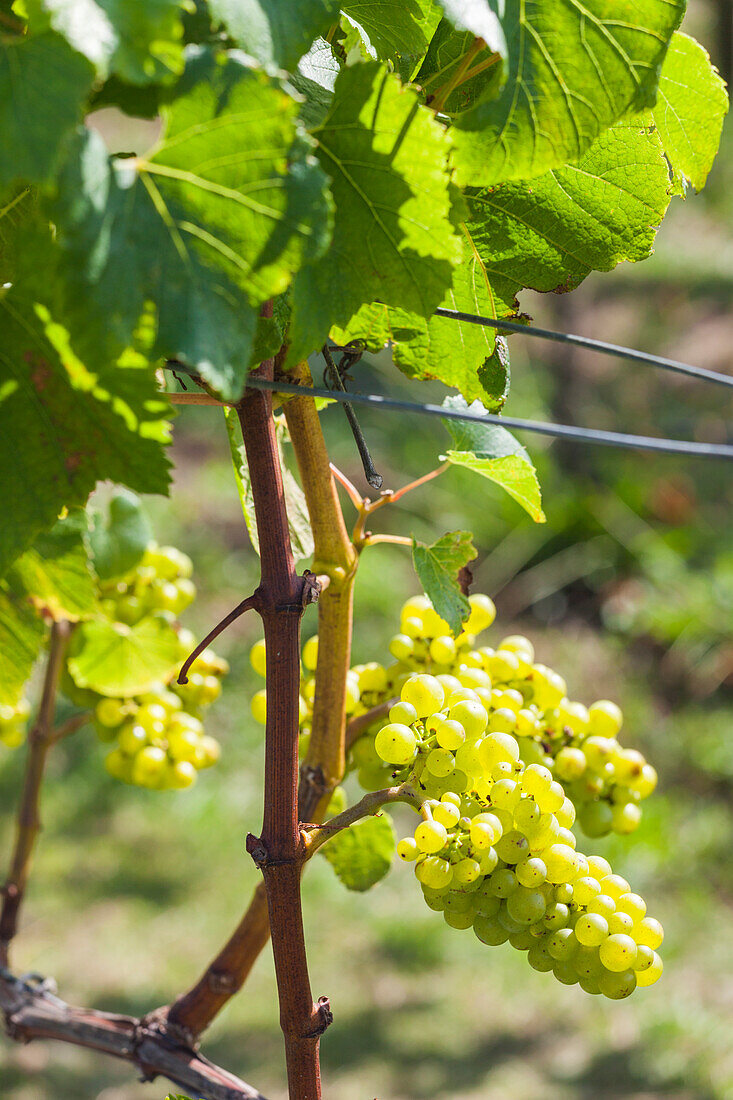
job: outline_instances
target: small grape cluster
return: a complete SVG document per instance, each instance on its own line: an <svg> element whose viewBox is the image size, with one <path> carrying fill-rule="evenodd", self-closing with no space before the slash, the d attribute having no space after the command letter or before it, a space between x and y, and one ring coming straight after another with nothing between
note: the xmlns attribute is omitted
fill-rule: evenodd
<svg viewBox="0 0 733 1100"><path fill-rule="evenodd" d="M106 769L114 777L130 784L158 790L188 788L196 782L198 771L216 764L220 756L220 746L216 739L205 734L200 712L221 693L221 678L228 670L228 664L208 648L194 662L185 685L161 683L134 697L106 697L98 699L94 712L95 729L100 740L115 745L105 760ZM152 542L135 570L102 586L102 607L113 620L132 626L147 615L164 615L173 620L192 602L196 594L190 557L173 547L160 547ZM196 643L190 631L182 628L178 632L181 662L191 651Z"/></svg>
<svg viewBox="0 0 733 1100"><path fill-rule="evenodd" d="M221 689L220 678L228 669L227 663L206 649L196 661L188 684L157 685L143 695L129 698L102 698L95 708L95 725L100 741L116 743L104 762L110 775L129 784L161 790L187 788L195 783L198 771L213 765L220 759L219 741L205 733L200 715L202 708L214 701Z"/></svg>
<svg viewBox="0 0 733 1100"><path fill-rule="evenodd" d="M101 584L101 606L112 620L133 626L151 612L163 612L175 619L191 604L196 595L196 589L192 579L193 565L191 560L186 554L174 547L160 547L152 542L147 548L141 561L134 570L122 577L117 577Z"/></svg>
<svg viewBox="0 0 733 1100"><path fill-rule="evenodd" d="M422 822L396 848L401 859L415 862L415 873L429 908L443 912L446 922L455 928L472 928L482 942L493 946L506 942L527 953L530 964L539 971L551 971L563 984L578 984L587 992L622 1000L638 986L652 985L663 972L657 950L664 936L660 923L647 915L644 901L602 857L586 856L576 850L574 805L548 768L538 763L525 764L502 707L490 712L472 687L447 685L429 674L416 674L403 683L400 700L390 709L388 722L375 734L375 752L392 768L394 780L411 784L421 798Z"/></svg>
<svg viewBox="0 0 733 1100"><path fill-rule="evenodd" d="M22 745L26 739L27 729L31 708L27 699L23 698L14 706L4 705L0 706L0 743L8 748L16 748Z"/></svg>

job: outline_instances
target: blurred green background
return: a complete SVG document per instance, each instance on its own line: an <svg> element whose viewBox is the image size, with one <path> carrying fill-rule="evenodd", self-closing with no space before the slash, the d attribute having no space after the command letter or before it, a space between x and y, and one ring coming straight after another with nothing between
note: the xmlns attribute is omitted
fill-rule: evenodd
<svg viewBox="0 0 733 1100"><path fill-rule="evenodd" d="M612 697L626 713L625 743L638 746L660 770L660 785L635 836L581 844L608 856L666 925L662 982L620 1004L590 997L536 972L510 947L486 948L470 933L452 929L424 906L409 868L399 867L369 895L347 895L324 860L315 860L305 880L304 907L314 993L330 995L336 1018L321 1044L326 1096L346 1100L589 1100L593 1098L716 1100L733 1097L733 803L733 521L733 486L727 464L552 443L524 438L539 469L549 522L539 527L489 483L455 469L380 515L383 529L433 539L449 529L470 528L479 549L475 589L493 594L500 610L494 637L522 630L534 639L539 658L565 674L574 698ZM19 968L54 975L68 1001L138 1014L164 1003L193 980L234 926L258 877L243 845L261 814L262 737L248 710L256 679L246 656L258 624L244 618L219 641L233 668L222 698L210 712L209 728L223 740L224 759L189 792L160 794L120 786L101 767L105 749L86 730L52 752L44 806L45 823L14 960ZM522 305L539 323L622 342L730 373L733 322L729 307L733 279L733 125L729 124L707 191L674 203L651 260L588 279L576 293L563 297L524 294ZM516 337L512 339L511 414L645 433L724 442L730 405L725 391L646 368ZM258 564L246 537L218 409L184 409L175 424L175 489L170 499L148 501L161 543L173 542L193 557L200 596L184 620L200 636L255 585ZM1 1100L162 1100L167 1084L136 1084L127 1067L64 1045L0 1043ZM276 1100L286 1095L272 963L268 948L243 991L212 1026L204 1051ZM354 660L384 659L401 603L416 587L407 550L382 545L365 551L357 585ZM444 442L436 423L368 410L360 418L386 487L395 488L432 468ZM697 1L686 24L727 68L730 63L730 3ZM440 387L403 380L383 355L354 371L354 387L388 390L416 400L440 398ZM23 753L0 755L0 852L8 852ZM354 445L340 410L322 414L333 459L364 489ZM316 630L314 609L303 624L306 636Z"/></svg>

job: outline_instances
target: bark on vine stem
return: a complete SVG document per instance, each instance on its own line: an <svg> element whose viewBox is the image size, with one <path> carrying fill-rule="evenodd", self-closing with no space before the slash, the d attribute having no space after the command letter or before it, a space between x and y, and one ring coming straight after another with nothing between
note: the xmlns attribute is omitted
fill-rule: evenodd
<svg viewBox="0 0 733 1100"><path fill-rule="evenodd" d="M305 852L300 833L297 797L300 669L300 623L306 605L317 598L318 587L314 574L297 575L292 553L270 394L249 387L236 407L241 424L251 482L260 545L261 575L256 608L262 619L265 634L267 700L263 826L260 837L248 836L247 849L263 872L272 940L291 1100L316 1100L320 1099L319 1038L332 1019L326 997L314 1004L308 972L300 895L301 870ZM274 360L267 360L258 370L262 377L274 377Z"/></svg>
<svg viewBox="0 0 733 1100"><path fill-rule="evenodd" d="M0 912L0 966L7 966L9 946L17 931L19 912L22 904L34 849L41 826L40 813L40 798L47 754L56 737L53 727L59 680L73 625L65 620L52 624L41 699L37 716L28 737L28 748L23 785L16 821L16 833L8 877L2 889L2 908Z"/></svg>
<svg viewBox="0 0 733 1100"><path fill-rule="evenodd" d="M353 593L358 557L347 533L314 400L299 396L286 402L285 414L308 505L315 546L313 570L330 581L318 602L319 651L311 737L308 755L302 766L298 795L299 820L317 823L323 819L332 788L342 779L345 765L344 743L346 674L350 665ZM231 997L242 987L270 935L264 883L259 883L237 928L195 984L171 1005L160 1011L171 1031L193 1044ZM310 381L305 364L296 371L298 382Z"/></svg>

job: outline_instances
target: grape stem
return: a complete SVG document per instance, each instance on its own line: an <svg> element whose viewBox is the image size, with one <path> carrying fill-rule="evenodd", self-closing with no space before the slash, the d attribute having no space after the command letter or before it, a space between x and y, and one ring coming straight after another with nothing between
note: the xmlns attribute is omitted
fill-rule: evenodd
<svg viewBox="0 0 733 1100"><path fill-rule="evenodd" d="M53 725L59 682L73 625L63 620L52 624L41 699L36 719L29 733L24 781L16 819L16 833L8 877L2 889L3 900L0 912L0 966L6 966L9 958L9 945L17 932L19 912L22 904L33 854L40 829L40 798L47 754L56 737Z"/></svg>
<svg viewBox="0 0 733 1100"><path fill-rule="evenodd" d="M427 105L436 113L441 112L452 92L468 79L468 75L471 68L471 64L474 59L487 45L482 38L477 37L461 60L452 76L428 98ZM480 66L474 66L478 71L480 71Z"/></svg>
<svg viewBox="0 0 733 1100"><path fill-rule="evenodd" d="M320 825L301 825L305 849L305 859L311 858L319 848L335 835L362 819L379 813L383 806L399 802L409 804L419 811L421 807L421 801L416 791L408 783L368 793L358 802L330 820Z"/></svg>
<svg viewBox="0 0 733 1100"><path fill-rule="evenodd" d="M395 503L408 493L431 481L445 471L450 464L445 462L435 469L397 490L385 490L376 500L362 499L357 508L359 513L352 533L352 542L358 551L369 545L373 545L375 541L394 541L396 537L376 536L366 530L367 520L377 511L386 505ZM411 544L411 539L404 544Z"/></svg>

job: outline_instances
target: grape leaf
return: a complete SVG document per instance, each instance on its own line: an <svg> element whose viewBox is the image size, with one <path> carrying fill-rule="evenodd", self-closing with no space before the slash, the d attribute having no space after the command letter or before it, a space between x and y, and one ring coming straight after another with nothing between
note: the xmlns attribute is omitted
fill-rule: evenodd
<svg viewBox="0 0 733 1100"><path fill-rule="evenodd" d="M443 114L454 114L474 106L484 98L498 94L505 72L502 54L487 46L470 58L466 56L475 44L476 36L470 31L456 28L445 18L439 25L431 41L425 57L415 79L428 96L434 96L438 88L449 88L457 81L455 88L448 93L440 107ZM465 62L474 75L467 79L465 74L458 80L461 75L459 68Z"/></svg>
<svg viewBox="0 0 733 1100"><path fill-rule="evenodd" d="M284 290L296 268L321 253L329 235L329 203L324 175L310 154L310 145L296 127L297 104L274 77L250 67L242 56L221 56L202 49L191 57L176 98L168 111L165 134L149 159L108 159L98 136L87 134L61 177L60 199L55 208L67 287L67 316L74 319L74 333L87 333L86 354L109 329L124 343L129 339L146 299L157 308L158 328L154 354L180 360L195 368L225 400L239 399L251 360L260 303Z"/></svg>
<svg viewBox="0 0 733 1100"><path fill-rule="evenodd" d="M91 524L88 537L95 570L101 581L125 575L140 562L148 545L153 537L152 527L137 495L123 489L118 489L109 501L106 516L102 510L95 508L88 508Z"/></svg>
<svg viewBox="0 0 733 1100"><path fill-rule="evenodd" d="M77 509L56 523L49 531L41 533L30 548L13 563L9 575L11 582L24 589L31 604L57 621L63 619L74 621L92 616L97 611L97 594L85 543L88 525L86 515L82 509Z"/></svg>
<svg viewBox="0 0 733 1100"><path fill-rule="evenodd" d="M332 836L321 850L340 880L349 890L363 892L369 889L382 879L390 870L396 846L395 832L391 817L382 811L376 815L357 822Z"/></svg>
<svg viewBox="0 0 733 1100"><path fill-rule="evenodd" d="M293 286L293 315L289 361L296 362L323 342L333 324L345 325L362 304L376 300L428 317L443 297L452 277L452 266L461 259L461 242L451 222L451 197L447 172L448 136L426 108L419 106L416 93L401 86L398 80L375 61L343 69L336 82L334 99L329 116L315 132L319 160L330 177L336 208L333 241L323 258L299 271Z"/></svg>
<svg viewBox="0 0 733 1100"><path fill-rule="evenodd" d="M660 68L670 39L684 14L685 0L640 0L620 6L610 0L572 0L560 4L555 0L506 0L506 4L492 0L492 7L499 9L508 47L509 67L505 86L497 99L483 102L458 117L453 132L457 181L461 185L489 185L511 179L527 179L579 158L600 134L629 110L641 110L654 104Z"/></svg>
<svg viewBox="0 0 733 1100"><path fill-rule="evenodd" d="M177 668L180 660L180 646L176 632L168 620L162 614L151 614L132 626L100 619L82 623L73 636L67 666L74 683L81 688L87 688L109 697L127 697L149 691L155 684L168 679Z"/></svg>
<svg viewBox="0 0 733 1100"><path fill-rule="evenodd" d="M298 61L308 50L316 38L325 33L332 24L338 21L339 7L337 0L208 0L208 5L214 19L223 22L232 38L245 51L264 65L273 65L288 70L294 69Z"/></svg>
<svg viewBox="0 0 733 1100"><path fill-rule="evenodd" d="M372 302L358 311L345 327L332 327L331 336L337 343L345 344L352 340L362 340L369 349L376 350L391 342L394 363L409 377L438 380L459 390L468 402L477 398L491 411L498 411L504 404L508 390L508 362L505 345L500 355L495 355L496 338L494 329L433 315L427 320L416 314ZM467 226L463 225L466 256L461 264L454 269L452 284L440 305L453 310L492 317L514 316L518 306L511 287L507 282L509 302L500 299L488 277L487 268Z"/></svg>
<svg viewBox="0 0 733 1100"><path fill-rule="evenodd" d="M497 300L494 311L513 297L522 286L542 291L574 289L592 270L608 271L621 261L639 261L651 255L654 237L670 201L669 173L658 134L634 118L609 129L589 148L577 164L556 169L530 181L514 182L480 190L471 189L465 194L469 208L467 228ZM492 316L507 316L493 311Z"/></svg>
<svg viewBox="0 0 733 1100"><path fill-rule="evenodd" d="M147 0L143 3L132 3L127 0L26 0L32 33L36 26L49 26L64 36L76 52L91 61L102 80L113 74L134 85L155 84L172 78L183 70L183 32L182 15L188 6L185 0Z"/></svg>
<svg viewBox="0 0 733 1100"><path fill-rule="evenodd" d="M46 635L46 627L23 593L4 579L0 584L0 652L2 656L0 663L0 706L15 706L22 696L24 685L30 676Z"/></svg>
<svg viewBox="0 0 733 1100"><path fill-rule="evenodd" d="M0 574L32 543L38 532L53 525L62 507L83 504L99 479L112 479L142 492L167 493L169 478L165 447L169 439L168 400L159 395L153 373L145 362L131 354L95 374L89 371L76 356L64 329L53 321L44 306L26 303L12 290L0 299L3 344L0 350L0 466L5 472L5 505L14 520L0 527Z"/></svg>
<svg viewBox="0 0 733 1100"><path fill-rule="evenodd" d="M449 463L470 469L501 486L525 509L536 522L546 522L542 508L541 493L535 470L527 452L508 431L499 425L445 419L444 424L453 440L454 447L443 456ZM486 411L478 400L469 405L460 397L449 397L443 403L444 407L461 411L467 410L473 413L482 413Z"/></svg>
<svg viewBox="0 0 733 1100"><path fill-rule="evenodd" d="M303 492L285 461L282 444L282 432L278 431L277 442L283 481L283 486L292 550L296 561L312 557L314 548L313 538L307 506ZM253 495L240 422L234 409L227 407L224 411L234 472L245 522L252 545L258 555L260 551Z"/></svg>
<svg viewBox="0 0 733 1100"><path fill-rule="evenodd" d="M425 53L431 36L439 20L439 13L429 0L347 0L342 6L342 11L362 28L379 60L392 61L405 57L416 59Z"/></svg>
<svg viewBox="0 0 733 1100"><path fill-rule="evenodd" d="M94 72L89 62L74 51L60 34L48 32L34 37L0 37L0 172L0 188L20 180L31 183L43 183L52 176L64 140L77 124L82 114L82 102L92 83Z"/></svg>
<svg viewBox="0 0 733 1100"><path fill-rule="evenodd" d="M458 635L470 613L470 605L458 582L459 573L470 561L476 558L477 552L471 541L472 536L469 532L457 531L445 535L430 546L413 538L413 564L424 591L431 600L436 611L448 624L454 635Z"/></svg>
<svg viewBox="0 0 733 1100"><path fill-rule="evenodd" d="M657 102L653 110L653 118L673 170L687 177L698 192L703 188L719 145L723 122L728 109L728 99L725 83L711 63L709 56L700 44L685 34L678 32L674 35L662 68Z"/></svg>

